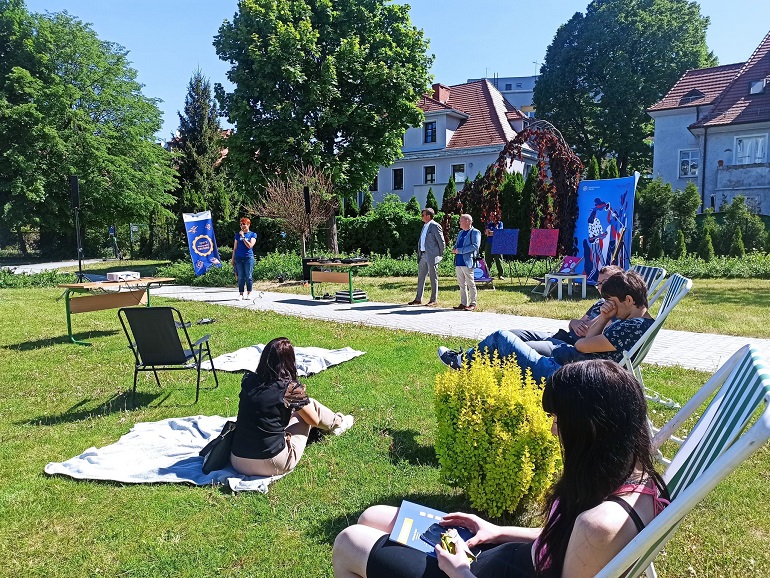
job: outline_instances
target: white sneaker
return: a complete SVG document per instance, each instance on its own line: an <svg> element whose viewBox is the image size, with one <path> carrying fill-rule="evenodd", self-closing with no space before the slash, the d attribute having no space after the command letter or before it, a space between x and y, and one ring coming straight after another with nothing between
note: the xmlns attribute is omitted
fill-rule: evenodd
<svg viewBox="0 0 770 578"><path fill-rule="evenodd" d="M354 417L351 415L343 415L340 424L332 429L333 434L338 436L342 434L353 426L354 422Z"/></svg>
<svg viewBox="0 0 770 578"><path fill-rule="evenodd" d="M238 298L238 300L244 300L245 298L243 294L240 294Z"/></svg>
<svg viewBox="0 0 770 578"><path fill-rule="evenodd" d="M252 295L250 291L246 296L245 298L246 300L250 300L252 299Z"/></svg>

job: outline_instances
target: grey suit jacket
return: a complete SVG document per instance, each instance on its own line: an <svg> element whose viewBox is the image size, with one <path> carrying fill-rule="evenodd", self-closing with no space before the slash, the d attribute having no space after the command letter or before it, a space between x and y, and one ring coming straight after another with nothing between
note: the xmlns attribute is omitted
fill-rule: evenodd
<svg viewBox="0 0 770 578"><path fill-rule="evenodd" d="M425 247L425 252L424 256L437 265L442 259L446 246L441 225L432 219L428 224L428 230L426 234ZM418 262L421 257L420 250L420 239L418 236L417 244L418 258ZM422 234L422 228L420 234Z"/></svg>

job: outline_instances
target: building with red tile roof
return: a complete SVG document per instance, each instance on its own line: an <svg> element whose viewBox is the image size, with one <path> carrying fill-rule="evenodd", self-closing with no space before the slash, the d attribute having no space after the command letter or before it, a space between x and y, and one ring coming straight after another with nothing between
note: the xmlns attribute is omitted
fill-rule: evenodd
<svg viewBox="0 0 770 578"><path fill-rule="evenodd" d="M746 62L690 71L686 72L663 99L648 109L655 122L653 173L676 188L683 189L687 182L694 182L701 193L703 208L718 207L725 201L730 202L735 196L743 195L752 209L763 214L770 214L770 159L768 155L768 142L770 135L770 32Z"/></svg>
<svg viewBox="0 0 770 578"><path fill-rule="evenodd" d="M504 99L501 93L486 79L462 84L450 86L435 83L432 93L424 95L418 103L425 116L422 126L409 128L404 135L403 157L389 167L382 167L371 189L376 201L380 201L385 194L394 193L407 202L414 195L423 207L430 188L440 203L450 177L454 177L459 189L467 176L472 179L496 160L504 146L524 128L528 118ZM515 160L510 169L525 174L536 161L536 154L526 147L521 161Z"/></svg>

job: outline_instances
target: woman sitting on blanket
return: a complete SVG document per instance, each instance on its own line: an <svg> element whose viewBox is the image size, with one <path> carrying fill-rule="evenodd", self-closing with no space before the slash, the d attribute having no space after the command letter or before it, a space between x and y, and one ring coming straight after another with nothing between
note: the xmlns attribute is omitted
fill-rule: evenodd
<svg viewBox="0 0 770 578"><path fill-rule="evenodd" d="M551 490L544 508L544 528L505 527L495 525L471 514L451 513L444 517L441 525L467 528L475 534L466 544L475 552L482 551L472 563L464 552L466 545L459 536L454 538L456 555L437 546L435 558L388 540L399 510L390 506L373 506L364 511L357 523L339 534L334 544L333 565L335 578L380 577L432 578L447 576L455 578L593 577L657 515L668 502L664 483L652 466L646 404L642 389L632 375L610 360L591 360L566 365L549 378L543 393L542 406L553 418L552 433L558 437L562 447L563 473Z"/></svg>
<svg viewBox="0 0 770 578"><path fill-rule="evenodd" d="M236 428L231 451L231 462L236 471L244 475L270 476L284 474L293 470L303 454L311 428L316 427L323 431L331 431L338 435L353 426L353 416L335 413L312 398L308 397L304 385L298 382L294 348L288 338L282 337L271 340L262 352L256 372L245 372L242 382Z"/></svg>

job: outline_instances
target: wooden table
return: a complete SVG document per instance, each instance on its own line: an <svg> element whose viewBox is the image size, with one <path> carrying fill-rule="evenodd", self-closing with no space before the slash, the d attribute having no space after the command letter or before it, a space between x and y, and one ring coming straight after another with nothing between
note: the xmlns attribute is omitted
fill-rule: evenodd
<svg viewBox="0 0 770 578"><path fill-rule="evenodd" d="M585 299L587 291L587 277L583 274L547 274L546 287L544 291L545 296L547 297L550 291L550 285L555 281L557 285L557 292L558 300L563 300L563 283L566 282L568 294L570 297L574 291L572 287L573 281L580 281L582 284L582 298Z"/></svg>
<svg viewBox="0 0 770 578"><path fill-rule="evenodd" d="M359 299L354 299L353 293L353 270L357 267L365 266L371 263L367 261L362 262L349 263L333 262L308 262L307 264L310 268L310 274L311 296L316 299L314 291L314 284L323 282L347 284L350 298L350 303L363 302L367 301L367 298ZM348 268L346 272L323 271L324 268Z"/></svg>
<svg viewBox="0 0 770 578"><path fill-rule="evenodd" d="M146 277L134 280L116 281L106 281L64 284L57 285L65 290L64 294L68 336L73 343L84 345L89 345L89 343L76 340L72 334L71 315L79 313L130 306L143 305L150 306L150 285L158 285L168 282L173 282L175 278L155 277ZM73 299L71 294L77 294L82 295Z"/></svg>

